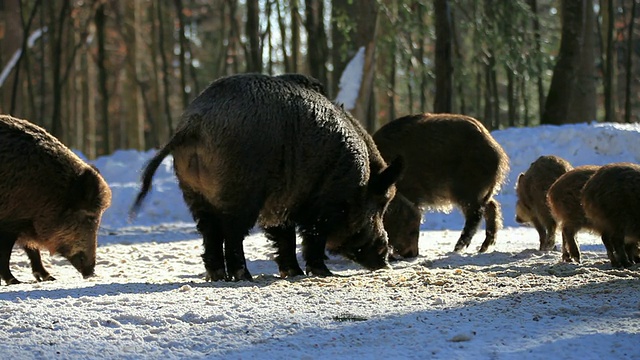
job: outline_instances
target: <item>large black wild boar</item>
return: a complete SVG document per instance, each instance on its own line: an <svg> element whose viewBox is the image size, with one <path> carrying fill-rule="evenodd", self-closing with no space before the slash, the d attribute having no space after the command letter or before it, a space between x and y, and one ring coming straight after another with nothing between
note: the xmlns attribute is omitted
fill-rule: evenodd
<svg viewBox="0 0 640 360"><path fill-rule="evenodd" d="M49 250L51 254L59 254L66 258L85 278L93 274L96 260L97 233L102 214L111 203L111 191L97 170L83 161L54 137L41 128L27 121L0 114L0 275L7 284L15 284L20 282L10 273L9 262L14 243L23 247L30 260L34 276L38 281L54 279L43 266L39 249Z"/></svg>
<svg viewBox="0 0 640 360"><path fill-rule="evenodd" d="M640 165L629 163L614 163L603 166L594 173L584 186L582 193L582 201L584 212L596 231L600 233L609 258L613 267L627 267L640 262L638 246L640 242Z"/></svg>
<svg viewBox="0 0 640 360"><path fill-rule="evenodd" d="M547 201L552 215L557 224L560 224L562 233L562 260L568 262L574 260L580 263L580 251L576 236L577 232L583 229L591 229L592 227L590 223L586 217L581 204L581 195L583 186L599 168L600 166L590 165L576 167L560 176L551 186L547 192Z"/></svg>
<svg viewBox="0 0 640 360"><path fill-rule="evenodd" d="M387 167L375 148L367 146L366 132L339 106L333 104L322 94L306 85L290 79L256 74L241 74L218 79L208 86L185 110L174 136L149 163L144 171L141 190L132 209L134 213L150 189L152 177L163 158L170 154L174 156L174 168L185 200L203 237L204 249L203 259L208 280L233 279L251 279L243 252L243 240L257 220L277 248L276 262L283 277L303 275L295 256L296 229L300 232L307 274L331 275L324 262L325 247L355 261L371 270L388 266L388 241L381 219L389 201L395 194L394 184L402 170L401 160Z"/></svg>
<svg viewBox="0 0 640 360"><path fill-rule="evenodd" d="M540 245L539 250L544 251L552 250L555 245L555 235L557 227L556 221L552 215L547 202L547 192L550 186L563 174L572 169L571 164L565 160L559 157L551 155L541 156L532 163L525 173L519 174L516 186L517 201L516 204L516 221L519 223L532 223L539 234L539 239Z"/></svg>
<svg viewBox="0 0 640 360"><path fill-rule="evenodd" d="M465 216L465 225L454 251L460 251L468 247L484 214L486 225L486 237L479 251L484 252L495 243L495 237L502 220L499 202L492 198L503 182L509 167L507 154L479 121L467 116L451 114L416 114L399 118L381 127L372 137L384 159L388 161L400 156L404 159L405 169L401 179L397 183L397 195L390 204L384 220L390 243L398 254L405 257L418 256L418 239L421 214L424 209L446 209L455 204Z"/></svg>

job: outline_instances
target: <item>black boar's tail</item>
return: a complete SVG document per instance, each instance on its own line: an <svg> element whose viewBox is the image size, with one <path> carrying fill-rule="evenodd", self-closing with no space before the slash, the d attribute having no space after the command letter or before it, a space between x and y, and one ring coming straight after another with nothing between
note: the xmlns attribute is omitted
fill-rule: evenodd
<svg viewBox="0 0 640 360"><path fill-rule="evenodd" d="M129 219L130 221L134 219L144 200L151 188L152 183L152 179L157 169L165 158L172 152L179 143L181 143L182 138L174 135L168 143L161 149L155 155L147 164L144 169L141 179L142 184L139 192L129 212Z"/></svg>

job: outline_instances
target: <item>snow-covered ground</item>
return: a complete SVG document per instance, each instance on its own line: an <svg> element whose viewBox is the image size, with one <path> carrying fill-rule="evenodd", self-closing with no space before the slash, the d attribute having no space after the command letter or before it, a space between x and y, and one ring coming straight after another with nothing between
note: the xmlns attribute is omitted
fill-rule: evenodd
<svg viewBox="0 0 640 360"><path fill-rule="evenodd" d="M579 264L560 263L560 252L538 252L538 234L531 228L518 226L514 220L515 180L539 155L554 154L565 158L575 166L623 161L640 162L640 125L580 124L503 130L492 133L510 156L511 172L497 199L502 203L505 226L492 253L476 254L484 235L479 231L468 250L461 254L451 252L462 228L462 217L456 210L450 214L426 213L421 235L420 258L393 263L393 269L370 272L347 260L332 256L327 265L338 275L329 278L307 277L280 280L271 247L260 231L245 240L245 251L254 282L205 282L201 257L202 245L173 176L171 159L167 158L154 177L153 190L134 222L127 222L127 212L138 189L140 170L154 152L119 151L94 162L113 189L113 205L104 215L99 239L97 277L85 280L62 258L44 255L47 268L59 280L39 284L33 280L26 255L15 249L10 270L25 284L0 287L0 357L8 359L175 358L271 359L276 358L315 359L339 358L530 359L640 359L640 271L637 266L630 269L612 269L597 235L579 233L583 262Z"/></svg>

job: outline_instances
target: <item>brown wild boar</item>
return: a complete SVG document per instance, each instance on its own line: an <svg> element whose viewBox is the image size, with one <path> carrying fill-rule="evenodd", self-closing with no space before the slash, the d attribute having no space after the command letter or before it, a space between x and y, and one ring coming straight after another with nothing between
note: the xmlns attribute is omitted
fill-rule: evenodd
<svg viewBox="0 0 640 360"><path fill-rule="evenodd" d="M55 280L43 266L39 249L46 249L52 254L61 254L85 277L93 275L96 259L97 233L102 214L111 203L111 191L97 170L83 161L64 145L43 129L27 121L0 114L0 275L7 284L20 283L12 274L9 268L10 256L15 243L24 249L30 260L33 274L38 281Z"/></svg>
<svg viewBox="0 0 640 360"><path fill-rule="evenodd" d="M502 223L500 205L493 197L505 179L509 166L508 157L502 148L479 121L467 116L451 114L416 114L399 118L381 127L372 137L384 159L388 161L400 156L404 159L405 169L397 184L397 194L390 204L384 220L390 243L398 254L404 257L414 257L418 255L418 241L421 213L426 209L447 209L453 206L459 207L465 217L465 224L454 251L460 251L468 247L484 214L486 225L486 237L479 251L485 253L495 242L496 232Z"/></svg>
<svg viewBox="0 0 640 360"><path fill-rule="evenodd" d="M559 157L551 155L541 156L532 163L526 172L519 174L516 186L517 201L516 204L516 221L519 223L532 223L539 234L539 239L540 245L539 250L544 251L552 250L555 245L555 235L557 227L556 221L552 215L547 202L547 192L550 186L563 174L572 169L571 164L565 160Z"/></svg>
<svg viewBox="0 0 640 360"><path fill-rule="evenodd" d="M640 165L632 163L613 163L603 166L594 173L584 186L582 193L582 203L586 216L590 221L594 230L600 233L609 258L613 267L627 267L640 262L638 246L640 242Z"/></svg>
<svg viewBox="0 0 640 360"><path fill-rule="evenodd" d="M547 201L552 215L557 224L560 224L562 235L562 260L566 262L576 261L580 263L580 251L576 236L577 232L583 229L591 229L592 227L590 223L586 217L581 204L581 195L583 186L599 168L600 166L590 165L576 167L560 176L551 186L548 190L547 195Z"/></svg>
<svg viewBox="0 0 640 360"><path fill-rule="evenodd" d="M133 214L150 189L152 177L164 157L173 154L174 168L185 200L203 237L204 249L203 260L208 280L235 279L252 279L246 265L242 243L252 226L258 222L277 249L276 260L281 276L289 277L303 274L295 255L296 228L302 238L302 250L307 274L331 275L324 262L325 248L349 258L372 270L388 267L388 243L382 220L387 204L395 193L394 183L402 171L401 159L387 166L375 148L369 148L365 132L341 107L332 103L322 94L305 84L292 79L256 74L241 74L221 78L210 84L185 110L174 135L146 166L142 178L142 188L132 208Z"/></svg>

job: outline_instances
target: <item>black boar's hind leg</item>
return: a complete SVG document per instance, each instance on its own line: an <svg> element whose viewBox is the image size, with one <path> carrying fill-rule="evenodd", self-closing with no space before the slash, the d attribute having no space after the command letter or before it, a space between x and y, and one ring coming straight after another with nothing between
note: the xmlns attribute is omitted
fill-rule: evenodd
<svg viewBox="0 0 640 360"><path fill-rule="evenodd" d="M243 240L248 235L249 231L257 218L257 211L255 216L225 216L220 219L223 228L224 238L224 246L226 267L229 280L237 281L244 280L252 281L253 279L247 267L243 247ZM252 219L251 221L243 220L245 219Z"/></svg>
<svg viewBox="0 0 640 360"><path fill-rule="evenodd" d="M17 239L17 235L5 232L0 231L0 275L7 285L16 284L21 283L13 275L10 270L9 266L10 262L10 258L12 251L14 245Z"/></svg>
<svg viewBox="0 0 640 360"><path fill-rule="evenodd" d="M304 274L300 267L296 258L296 241L295 226L291 224L287 224L287 225L264 227L264 231L267 238L272 241L277 249L277 255L275 260L278 265L280 276L284 278L299 276Z"/></svg>
<svg viewBox="0 0 640 360"><path fill-rule="evenodd" d="M478 204L470 206L463 210L465 218L465 224L459 239L455 246L454 251L459 252L463 250L469 246L472 238L477 231L479 225L483 215L483 211L482 207Z"/></svg>
<svg viewBox="0 0 640 360"><path fill-rule="evenodd" d="M24 247L24 249L31 262L32 272L37 281L54 281L55 278L49 274L49 273L44 267L39 249L35 249L28 247Z"/></svg>
<svg viewBox="0 0 640 360"><path fill-rule="evenodd" d="M204 253L201 255L206 269L206 281L217 281L226 279L223 245L223 238L221 228L217 226L218 222L213 214L204 214L200 213L197 217L197 227L203 238Z"/></svg>
<svg viewBox="0 0 640 360"><path fill-rule="evenodd" d="M324 262L325 256L326 238L317 234L315 230L308 231L304 229L301 229L302 239L303 237L302 246L303 257L306 263L306 271L307 275L325 276L329 276L333 275Z"/></svg>
<svg viewBox="0 0 640 360"><path fill-rule="evenodd" d="M479 251L480 253L484 253L491 247L495 244L496 240L496 235L499 228L501 224L501 211L499 203L493 199L492 199L487 202L484 211L484 215L486 227L486 236L484 241Z"/></svg>

